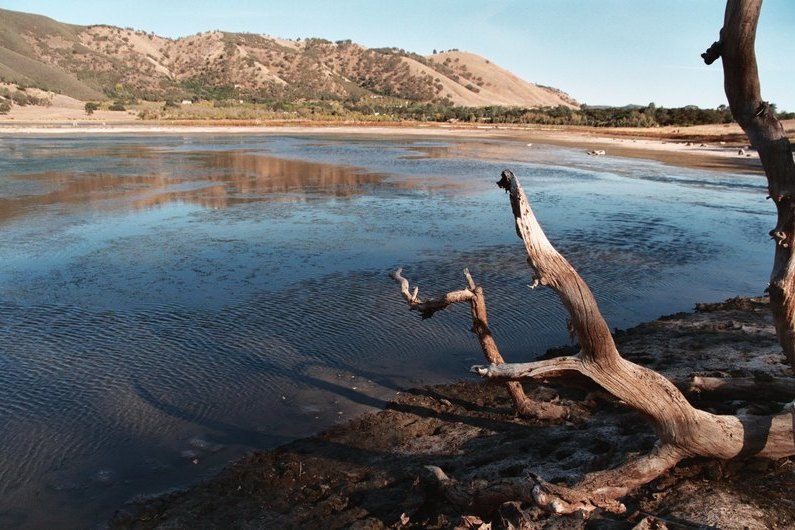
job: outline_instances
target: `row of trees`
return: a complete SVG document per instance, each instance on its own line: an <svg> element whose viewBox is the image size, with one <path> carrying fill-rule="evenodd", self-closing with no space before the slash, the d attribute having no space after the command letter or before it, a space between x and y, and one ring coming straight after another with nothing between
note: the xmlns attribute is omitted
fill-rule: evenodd
<svg viewBox="0 0 795 530"><path fill-rule="evenodd" d="M675 107L671 108L657 107L653 102L646 106L600 107L584 105L579 109L563 106L536 108L506 107L502 106L470 107L454 106L436 103L417 103L405 105L392 106L369 102L345 102L346 109L363 113L391 115L398 119L442 122L451 121L520 124L565 125L603 127L637 127L682 126L729 123L733 120L728 106L721 105L715 109L703 109L696 106ZM778 119L788 119L795 118L795 113L777 113Z"/></svg>
<svg viewBox="0 0 795 530"><path fill-rule="evenodd" d="M95 102L88 102L84 104L84 108L86 115L91 116L97 110L101 108L100 104ZM118 101L114 101L108 108L108 110L113 111L124 111L127 109L122 102Z"/></svg>
<svg viewBox="0 0 795 530"><path fill-rule="evenodd" d="M533 124L562 126L633 127L684 126L731 123L733 118L728 106L722 105L714 109L705 109L694 106L676 107L658 107L652 103L646 106L604 107L593 107L585 105L578 109L565 106L532 108L497 106L471 107L455 106L447 102L430 103L408 102L396 97L350 97L342 101L332 96L316 99L278 97L286 94L264 94L237 99L226 92L215 90L205 98L193 98L192 102L211 101L214 108L240 109L249 112L256 111L260 114L275 113L287 113L309 118L383 122L388 121L452 122L503 124ZM795 119L795 112L776 112L775 105L770 106L778 119ZM170 98L165 103L163 111L179 107L174 98ZM189 113L184 113L183 119L190 119Z"/></svg>

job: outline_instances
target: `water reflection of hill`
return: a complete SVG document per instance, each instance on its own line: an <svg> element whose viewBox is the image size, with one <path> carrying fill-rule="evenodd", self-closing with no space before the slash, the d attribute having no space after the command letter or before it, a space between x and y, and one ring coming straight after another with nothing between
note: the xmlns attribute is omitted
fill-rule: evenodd
<svg viewBox="0 0 795 530"><path fill-rule="evenodd" d="M259 194L266 195L274 193L313 194L347 196L360 194L362 185L378 184L383 181L383 176L363 171L359 168L299 160L295 160L230 151L214 153L202 153L197 156L198 161L209 171L227 171L229 175L210 177L214 181L228 181L239 194Z"/></svg>
<svg viewBox="0 0 795 530"><path fill-rule="evenodd" d="M353 167L272 157L240 152L195 152L175 165L137 168L152 174L93 173L54 171L12 177L17 183L32 184L36 191L0 198L0 222L5 222L44 207L76 208L103 211L148 208L179 201L192 203L209 208L224 208L235 202L301 200L311 197L346 197L364 194L366 186L383 183L384 176Z"/></svg>

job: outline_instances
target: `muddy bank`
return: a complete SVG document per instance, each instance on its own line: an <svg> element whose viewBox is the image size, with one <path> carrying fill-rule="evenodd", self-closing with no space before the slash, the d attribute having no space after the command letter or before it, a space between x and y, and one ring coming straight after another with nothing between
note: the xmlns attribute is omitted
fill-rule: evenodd
<svg viewBox="0 0 795 530"><path fill-rule="evenodd" d="M299 440L271 451L253 454L229 467L213 480L179 492L122 507L109 525L113 528L485 528L509 528L511 524L532 528L632 528L640 523L642 528L784 528L795 527L795 460L724 462L690 459L624 500L628 510L622 515L600 514L588 521L551 516L527 505L506 504L471 513L461 512L427 481L426 465L436 465L461 484L537 474L553 482L568 482L588 471L614 466L632 454L650 450L657 439L643 419L590 386L525 385L530 396L558 401L570 410L566 421L542 422L516 418L503 386L472 380L448 385L406 391L383 411L365 416L311 438ZM619 348L627 358L655 369L685 386L692 375L764 379L791 373L778 347L766 299L735 299L725 303L700 305L696 312L676 314L616 334ZM755 399L753 394L711 402L708 395L690 396L700 407L719 413L751 412L763 414L780 409L784 399Z"/></svg>
<svg viewBox="0 0 795 530"><path fill-rule="evenodd" d="M669 165L719 171L762 174L761 164L755 150L748 149L746 137L737 124L728 124L682 127L628 128L608 128L496 124L492 125L405 122L387 123L301 121L288 120L267 122L249 121L234 122L224 121L199 121L171 122L82 120L71 122L61 122L57 120L18 122L4 120L0 116L0 139L5 135L24 136L119 135L222 134L307 134L405 136L425 136L437 138L492 138L522 141L529 144L547 144L574 148L586 151L604 151L605 155L655 160ZM788 120L782 123L788 135L795 137L795 120Z"/></svg>

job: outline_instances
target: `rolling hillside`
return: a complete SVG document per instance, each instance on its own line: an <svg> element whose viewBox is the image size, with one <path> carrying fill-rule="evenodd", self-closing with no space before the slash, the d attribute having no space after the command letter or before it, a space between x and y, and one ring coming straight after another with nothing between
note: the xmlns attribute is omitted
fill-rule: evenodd
<svg viewBox="0 0 795 530"><path fill-rule="evenodd" d="M391 98L414 102L428 102L467 106L497 105L531 107L563 105L576 108L577 103L561 91L529 83L483 58L471 53L453 51L425 57L396 48L368 49L349 41L332 42L321 39L287 40L261 35L213 31L176 39L169 39L132 29L101 25L84 27L60 23L43 16L0 10L0 80L49 90L82 100L139 98L153 101L197 99L283 102L312 99L347 101L369 98Z"/></svg>

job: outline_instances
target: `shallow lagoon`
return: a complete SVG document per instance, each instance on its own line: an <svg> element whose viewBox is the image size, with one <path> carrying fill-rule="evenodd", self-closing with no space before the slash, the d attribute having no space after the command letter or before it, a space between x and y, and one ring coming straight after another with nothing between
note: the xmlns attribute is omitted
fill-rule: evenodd
<svg viewBox="0 0 795 530"><path fill-rule="evenodd" d="M526 289L531 279L504 194L493 184L506 166L519 176L547 233L591 285L611 326L623 328L706 301L763 292L773 252L767 235L775 217L760 176L730 175L670 167L652 162L607 157L593 158L575 150L498 140L313 135L276 135L102 136L86 138L0 138L0 425L0 527L83 527L102 522L127 499L166 490L209 476L240 454L304 436L382 402L406 387L468 377L466 368L482 359L463 307L424 321L407 310L387 272L400 265L426 296L462 287L465 266L485 288L495 335L506 358L520 362L568 341L563 313L552 292Z"/></svg>

